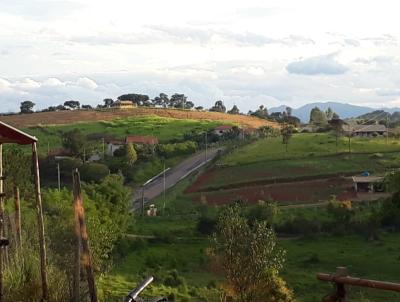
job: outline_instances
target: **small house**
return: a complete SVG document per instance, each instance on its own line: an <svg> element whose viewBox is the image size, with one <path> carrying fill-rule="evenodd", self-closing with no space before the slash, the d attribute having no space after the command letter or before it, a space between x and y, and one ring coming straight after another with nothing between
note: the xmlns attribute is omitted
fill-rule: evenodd
<svg viewBox="0 0 400 302"><path fill-rule="evenodd" d="M126 145L132 143L130 144L141 146L147 146L151 147L153 153L154 151L156 146L159 142L157 138L156 137L148 136L128 136L123 140L111 140L107 142L107 153L109 156L113 156L115 151Z"/></svg>
<svg viewBox="0 0 400 302"><path fill-rule="evenodd" d="M351 179L353 179L353 184L355 192L369 192L367 193L382 192L383 190L383 183L384 177L374 176L367 176L361 175L363 176L355 176Z"/></svg>
<svg viewBox="0 0 400 302"><path fill-rule="evenodd" d="M137 105L131 101L124 101L118 100L112 104L112 108L119 109L131 109L137 107Z"/></svg>
<svg viewBox="0 0 400 302"><path fill-rule="evenodd" d="M231 131L232 131L233 127L232 125L221 125L217 127L213 129L213 131L215 135L221 136Z"/></svg>
<svg viewBox="0 0 400 302"><path fill-rule="evenodd" d="M158 144L158 140L156 137L148 136L127 136L125 141L127 145L128 144L131 143L137 145L156 145Z"/></svg>
<svg viewBox="0 0 400 302"><path fill-rule="evenodd" d="M344 127L345 132L348 134L352 134L354 136L365 137L384 136L386 135L388 130L385 125L378 124L375 124L371 125L362 125L350 126Z"/></svg>
<svg viewBox="0 0 400 302"><path fill-rule="evenodd" d="M121 140L109 140L111 141L107 141L107 155L112 156L113 156L115 151L119 149L125 145L125 141Z"/></svg>

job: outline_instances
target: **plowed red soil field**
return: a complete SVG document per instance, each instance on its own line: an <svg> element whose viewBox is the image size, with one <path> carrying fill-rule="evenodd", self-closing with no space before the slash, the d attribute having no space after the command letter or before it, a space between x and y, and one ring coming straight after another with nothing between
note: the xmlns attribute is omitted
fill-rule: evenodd
<svg viewBox="0 0 400 302"><path fill-rule="evenodd" d="M212 191L204 192L196 191L196 187L189 188L188 193L195 202L205 202L211 205L225 204L240 200L250 203L255 203L260 200L272 200L282 204L312 203L329 200L333 194L340 200L351 199L357 197L352 187L352 183L349 178L337 178L321 179L305 181L300 181L259 186L250 186L227 190Z"/></svg>

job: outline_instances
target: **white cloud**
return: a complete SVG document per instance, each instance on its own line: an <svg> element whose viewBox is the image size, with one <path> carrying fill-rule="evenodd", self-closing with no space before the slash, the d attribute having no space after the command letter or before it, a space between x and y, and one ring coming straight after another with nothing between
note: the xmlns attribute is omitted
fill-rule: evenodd
<svg viewBox="0 0 400 302"><path fill-rule="evenodd" d="M91 79L90 79L86 77L82 77L77 80L77 85L81 87L93 90L97 88L98 86L96 82Z"/></svg>
<svg viewBox="0 0 400 302"><path fill-rule="evenodd" d="M299 60L291 63L287 65L286 69L289 73L307 75L336 75L343 74L348 71L347 67L339 63L335 58L336 54L332 54L324 55Z"/></svg>
<svg viewBox="0 0 400 302"><path fill-rule="evenodd" d="M1 110L15 110L22 99L33 99L41 108L74 99L93 104L106 97L115 97L122 93L133 92L150 94L182 92L208 107L218 98L224 99L228 107L235 102L244 110L253 109L263 102L268 106L286 103L292 106L315 100L339 100L380 105L392 102L400 83L398 16L399 3L394 2L363 1L361 14L353 15L360 9L358 1L339 0L332 2L316 0L293 1L287 0L271 0L266 4L257 0L185 1L175 0L165 1L151 0L138 2L123 0L106 1L84 0L2 0L0 4L0 61L1 71L0 88Z"/></svg>
<svg viewBox="0 0 400 302"><path fill-rule="evenodd" d="M65 83L58 79L53 77L54 78L49 78L43 82L43 85L46 86L54 87L61 86L65 86Z"/></svg>
<svg viewBox="0 0 400 302"><path fill-rule="evenodd" d="M11 83L8 81L4 79L0 78L0 92L3 91L8 90L10 87Z"/></svg>

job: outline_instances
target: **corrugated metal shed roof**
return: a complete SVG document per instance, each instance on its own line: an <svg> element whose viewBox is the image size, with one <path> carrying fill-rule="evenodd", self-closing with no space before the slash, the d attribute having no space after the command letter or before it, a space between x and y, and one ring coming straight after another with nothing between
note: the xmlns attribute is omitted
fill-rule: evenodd
<svg viewBox="0 0 400 302"><path fill-rule="evenodd" d="M4 144L7 143L12 143L16 144L25 145L31 144L35 142L37 142L37 138L30 135L11 126L7 124L0 121L0 143Z"/></svg>
<svg viewBox="0 0 400 302"><path fill-rule="evenodd" d="M353 182L356 183L372 183L383 182L384 178L385 177L373 176L354 176L353 178Z"/></svg>

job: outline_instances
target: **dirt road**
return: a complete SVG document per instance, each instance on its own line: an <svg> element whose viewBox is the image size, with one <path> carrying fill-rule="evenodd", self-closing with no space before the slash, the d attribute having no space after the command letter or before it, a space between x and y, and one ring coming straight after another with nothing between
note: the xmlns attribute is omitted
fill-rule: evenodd
<svg viewBox="0 0 400 302"><path fill-rule="evenodd" d="M166 189L170 188L177 184L179 181L183 179L196 170L205 164L205 151L202 151L195 154L189 158L183 161L177 166L173 167L166 172L165 185ZM163 193L164 184L162 175L150 183L145 186L143 192L145 203L149 203L153 199ZM133 203L133 210L138 210L141 206L142 192L141 188L138 188L135 193ZM207 155L207 162L213 159L217 155L220 148L213 148L208 150Z"/></svg>

